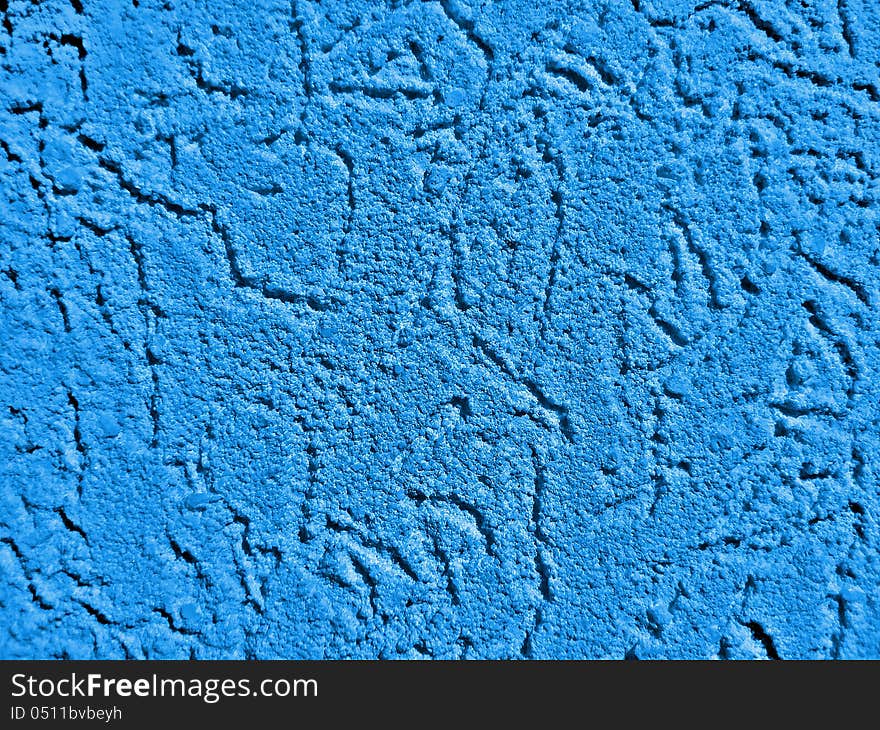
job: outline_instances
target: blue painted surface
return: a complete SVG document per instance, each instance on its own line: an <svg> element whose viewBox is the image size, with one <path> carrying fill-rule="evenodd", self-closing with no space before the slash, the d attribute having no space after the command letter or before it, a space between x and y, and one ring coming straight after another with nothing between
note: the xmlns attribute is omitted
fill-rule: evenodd
<svg viewBox="0 0 880 730"><path fill-rule="evenodd" d="M522 2L162 2L3 1L0 64L0 301L3 307L0 358L0 655L10 657L808 658L880 656L880 556L878 552L880 381L880 219L880 12L875 2Z"/></svg>

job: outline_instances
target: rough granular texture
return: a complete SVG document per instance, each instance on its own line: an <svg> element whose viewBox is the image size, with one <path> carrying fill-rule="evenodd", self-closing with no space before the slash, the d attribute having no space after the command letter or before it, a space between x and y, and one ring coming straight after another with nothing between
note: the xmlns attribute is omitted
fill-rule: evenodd
<svg viewBox="0 0 880 730"><path fill-rule="evenodd" d="M0 300L2 308L0 359L0 653L3 657L770 658L880 657L880 6L873 0L431 1L2 0L0 36Z"/></svg>

